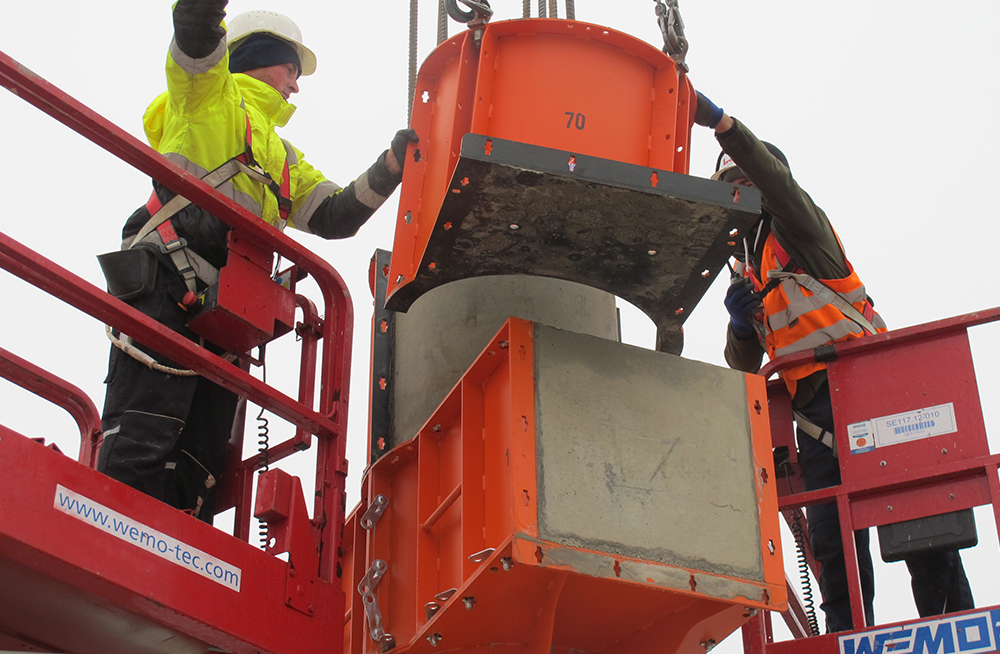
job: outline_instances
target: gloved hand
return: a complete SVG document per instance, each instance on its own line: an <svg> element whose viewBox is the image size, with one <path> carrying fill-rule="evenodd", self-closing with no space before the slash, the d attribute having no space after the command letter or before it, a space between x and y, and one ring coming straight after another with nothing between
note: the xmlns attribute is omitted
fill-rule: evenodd
<svg viewBox="0 0 1000 654"><path fill-rule="evenodd" d="M718 124L724 114L724 110L716 105L701 92L696 92L697 96L697 106L694 118L696 124L714 129Z"/></svg>
<svg viewBox="0 0 1000 654"><path fill-rule="evenodd" d="M397 131L391 143L390 149L394 158L399 167L399 171L392 170L390 165L390 172L397 174L401 174L405 163L405 158L408 142L419 143L419 138L416 132L412 128L408 128Z"/></svg>
<svg viewBox="0 0 1000 654"><path fill-rule="evenodd" d="M753 290L752 284L749 278L741 278L733 281L728 289L724 303L726 308L730 315L730 325L734 334L742 340L748 340L754 335L753 320L753 314L763 305Z"/></svg>

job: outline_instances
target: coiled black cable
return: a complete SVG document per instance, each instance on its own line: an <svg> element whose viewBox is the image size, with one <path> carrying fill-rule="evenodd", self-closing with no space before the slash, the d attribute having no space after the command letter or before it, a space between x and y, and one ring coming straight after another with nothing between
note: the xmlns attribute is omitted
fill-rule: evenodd
<svg viewBox="0 0 1000 654"><path fill-rule="evenodd" d="M258 476L269 470L269 421L264 415L265 411L262 406L256 418L258 433L258 457L257 462ZM260 548L266 550L269 540L269 531L267 521L258 519L259 529L258 529ZM260 346L260 358L262 365L262 382L266 384L266 365L264 361L264 346Z"/></svg>
<svg viewBox="0 0 1000 654"><path fill-rule="evenodd" d="M808 563L805 551L805 540L801 520L801 513L798 509L794 511L789 527L796 544L798 569L803 596L803 602L811 636L818 636L820 632L816 615Z"/></svg>
<svg viewBox="0 0 1000 654"><path fill-rule="evenodd" d="M819 636L818 621L816 615L808 561L805 551L805 536L801 521L802 514L800 509L795 509L790 520L786 520L795 542L796 546L797 563L803 596L803 603L811 636ZM789 496L795 493L792 483L792 478L795 473L790 458L789 448L785 446L775 447L773 452L775 473L778 478L784 477L787 482Z"/></svg>

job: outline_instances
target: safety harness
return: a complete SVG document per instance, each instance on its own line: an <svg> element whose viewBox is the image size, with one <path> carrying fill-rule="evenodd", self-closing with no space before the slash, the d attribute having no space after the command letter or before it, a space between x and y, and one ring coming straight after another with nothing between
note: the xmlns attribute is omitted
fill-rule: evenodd
<svg viewBox="0 0 1000 654"><path fill-rule="evenodd" d="M833 433L825 430L820 426L806 419L797 411L793 411L793 416L799 430L818 441L824 445L832 449L835 457L837 456L837 450L835 446L835 439Z"/></svg>
<svg viewBox="0 0 1000 654"><path fill-rule="evenodd" d="M761 300L778 286L785 279L791 279L820 299L836 308L846 317L856 323L869 335L877 334L877 329L872 322L874 318L874 303L867 297L861 312L857 308L840 294L830 288L795 264L776 238L774 242L775 256L782 270L772 270L768 272L768 282L757 295Z"/></svg>
<svg viewBox="0 0 1000 654"><path fill-rule="evenodd" d="M841 295L804 271L801 267L794 263L789 255L776 239L774 239L775 258L781 270L768 270L768 281L756 295L761 300L781 284L784 279L791 279L824 302L839 310L844 316L857 324L870 336L878 332L872 321L874 317L874 303L867 296L861 312ZM833 455L837 456L834 434L820 426L808 420L797 411L792 412L799 430L833 450ZM760 228L754 245L755 251L760 235Z"/></svg>
<svg viewBox="0 0 1000 654"><path fill-rule="evenodd" d="M187 240L177 235L170 218L190 204L189 200L177 194L165 204L161 203L154 189L146 205L151 217L134 237L126 245L125 249L130 249L140 242L153 243L163 253L169 256L190 291L192 304L197 293L197 278L207 285L217 283L220 271L188 247ZM275 196L278 202L279 216L276 226L280 232L284 230L291 210L289 162L285 158L281 184L277 183L255 160L252 150L252 132L249 117L247 113L244 151L203 176L201 180L213 188L217 188L241 172L253 180L266 186Z"/></svg>
<svg viewBox="0 0 1000 654"><path fill-rule="evenodd" d="M186 306L196 302L198 278L210 286L219 281L219 270L189 248L186 239L178 236L169 219L190 204L190 200L179 195L175 196L165 204L161 203L154 189L145 206L151 217L132 239L123 243L123 249L127 250L142 242L151 243L157 246L161 252L168 255L182 277L189 292L183 300ZM252 132L249 115L246 114L245 150L203 176L201 180L215 189L242 172L255 181L265 185L276 197L278 202L279 218L275 225L281 232L286 227L291 208L289 162L290 153L285 158L281 184L277 183L255 160L252 150ZM106 326L106 333L111 342L126 354L155 370L178 376L195 376L196 372L163 365L135 346L131 338L125 334L117 334L110 326ZM237 356L227 353L224 358L231 361Z"/></svg>

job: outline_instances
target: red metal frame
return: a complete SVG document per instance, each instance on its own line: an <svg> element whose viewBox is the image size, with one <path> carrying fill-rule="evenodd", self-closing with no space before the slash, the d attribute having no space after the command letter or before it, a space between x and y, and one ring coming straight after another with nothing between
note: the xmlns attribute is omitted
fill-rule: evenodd
<svg viewBox="0 0 1000 654"><path fill-rule="evenodd" d="M179 645L190 641L187 651L208 651L210 647L247 654L260 651L275 652L338 651L341 635L330 628L327 616L343 614L343 598L338 584L322 581L308 571L309 555L301 553L304 544L316 560L315 536L285 532L310 528L307 519L295 520L294 508L277 493L263 493L273 509L271 531L301 565L297 572L285 561L165 505L10 430L0 427L0 540L0 649L24 649L11 644L12 633L37 648L31 651L130 652L170 651L154 644L174 639ZM90 518L115 512L146 533L154 530L182 544L183 551L206 553L240 570L240 588L238 592L148 551L86 521L82 507L72 514L60 509L60 487L82 496L91 503ZM305 604L290 601L297 596L306 600Z"/></svg>
<svg viewBox="0 0 1000 654"><path fill-rule="evenodd" d="M350 294L341 276L326 262L40 77L0 52L0 84L157 181L223 220L258 248L276 253L316 280L324 298L323 319L309 300L296 298L304 319L296 328L304 342L298 401L189 341L1 232L0 267L141 342L156 343L160 353L297 426L296 436L271 448L272 462L309 446L312 434L318 435L314 520L307 519L299 487L273 470L264 481L257 509L271 519L271 534L277 540L268 553L297 552L298 568L238 541L90 470L77 481L90 498L163 531L168 524L176 538L225 556L247 557L244 569L256 582L242 596L243 608L235 609L231 595L218 599L218 607L196 593L150 593L149 574L175 587L178 583L172 564L154 560L127 547L122 560L110 561L95 556L75 557L73 552L104 551L109 545L107 536L87 527L71 539L41 517L52 510L51 489L37 486L80 473L69 460L53 463L52 478L42 476L34 463L39 451L18 444L24 438L4 427L5 481L17 487L17 495L41 493L39 511L24 534L12 529L0 534L0 557L31 569L52 571L56 582L89 594L95 602L127 607L135 616L235 651L263 649L274 651L335 650L327 626L298 624L298 618L283 618L281 605L309 615L337 615L343 612L343 597L337 580L346 497L346 430L353 316ZM91 445L81 452L81 462L92 463L100 425L95 407L78 389L42 373L14 355L4 356L15 367L6 376L70 409ZM231 479L223 484L222 505L238 507L234 530L242 539L249 536L251 483L257 463L255 456L230 467ZM319 408L314 410L315 358L322 338ZM106 570L111 563L122 570L141 565L147 574L115 575ZM264 622L287 638L275 640L262 633ZM256 611L277 601L274 619ZM245 612L235 620L222 614ZM16 505L8 492L4 505Z"/></svg>
<svg viewBox="0 0 1000 654"><path fill-rule="evenodd" d="M259 454L241 460L244 440L242 430L231 441L230 453L232 458L227 462L227 474L220 489L217 504L217 511L221 512L231 507L236 507L233 534L243 540L249 540L253 523L251 501L256 473L261 464ZM303 318L297 325L295 331L302 344L301 348L299 386L299 402L304 406L312 406L315 395L317 344L322 337L322 317L318 314L315 303L299 294L296 298L297 306L302 310ZM310 448L312 443L312 432L299 425L293 437L268 447L268 463L272 464L296 453ZM325 483L326 479L321 479L317 471L316 484Z"/></svg>
<svg viewBox="0 0 1000 654"><path fill-rule="evenodd" d="M793 476L779 483L779 507L787 517L807 506L836 501L839 507L854 622L864 624L856 547L852 535L854 530L990 504L1000 533L1000 455L989 452L967 332L969 327L1000 320L1000 307L872 336L776 359L760 370L766 378L779 371L821 358L828 362L836 432L845 435L849 424L952 402L959 431L852 455L847 438L837 439L843 482L840 486L803 493L796 456L789 395L782 381L772 381L768 386L774 446L788 445L792 460ZM794 626L802 612L801 600L792 592L788 598L795 614L784 616L796 640L773 644L769 616L760 616L744 628L744 651L755 654L839 652L838 634L802 639L806 634ZM860 633L884 630L885 625L856 630ZM808 553L814 574L818 566ZM966 613L980 613L996 607Z"/></svg>
<svg viewBox="0 0 1000 654"><path fill-rule="evenodd" d="M77 387L5 349L0 346L0 375L28 391L45 399L65 409L76 420L82 438L77 461L92 468L103 439L101 428L101 417L95 405L83 391Z"/></svg>

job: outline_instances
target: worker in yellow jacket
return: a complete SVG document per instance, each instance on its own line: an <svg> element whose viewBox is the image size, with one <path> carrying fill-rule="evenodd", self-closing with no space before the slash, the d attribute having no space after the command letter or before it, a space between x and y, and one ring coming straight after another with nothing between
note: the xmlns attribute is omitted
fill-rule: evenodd
<svg viewBox="0 0 1000 654"><path fill-rule="evenodd" d="M302 42L301 30L287 17L271 11L251 11L233 18L228 34L224 22L227 0L178 0L173 9L174 35L167 60L167 91L154 100L143 117L145 131L152 148L278 229L288 226L329 239L353 236L400 183L407 143L418 139L412 130L401 130L370 167L343 189L309 164L301 152L274 131L285 125L296 109L288 98L298 91L298 78L316 71L316 57ZM105 436L97 467L110 476L207 521L212 521L215 486L221 476L238 397L199 376L176 374L176 365L143 344L133 344L156 362L153 366L135 359L121 347L112 347L102 425ZM104 266L110 291L132 306L194 341L200 339L185 326L196 294L218 279L218 269L226 264L228 225L155 182L151 198L126 221L117 265ZM124 337L114 332L111 339L120 346ZM208 349L221 354L222 348L207 342Z"/></svg>
<svg viewBox="0 0 1000 654"><path fill-rule="evenodd" d="M762 197L762 216L737 251L737 276L729 287L725 303L730 315L725 357L731 368L758 373L765 352L772 358L887 331L825 213L795 181L783 153L771 144L759 141L752 132L700 93L694 122L712 128L723 150L713 179L758 188ZM797 430L797 442L806 491L841 484L826 363L814 362L787 369L780 373L791 395ZM821 568L819 579L828 632L861 629L866 625L853 625L838 512L835 502L807 508L810 543ZM957 550L907 556L905 560L911 576L914 599L921 617L975 608L970 587ZM866 622L873 626L874 577L868 529L855 532Z"/></svg>

